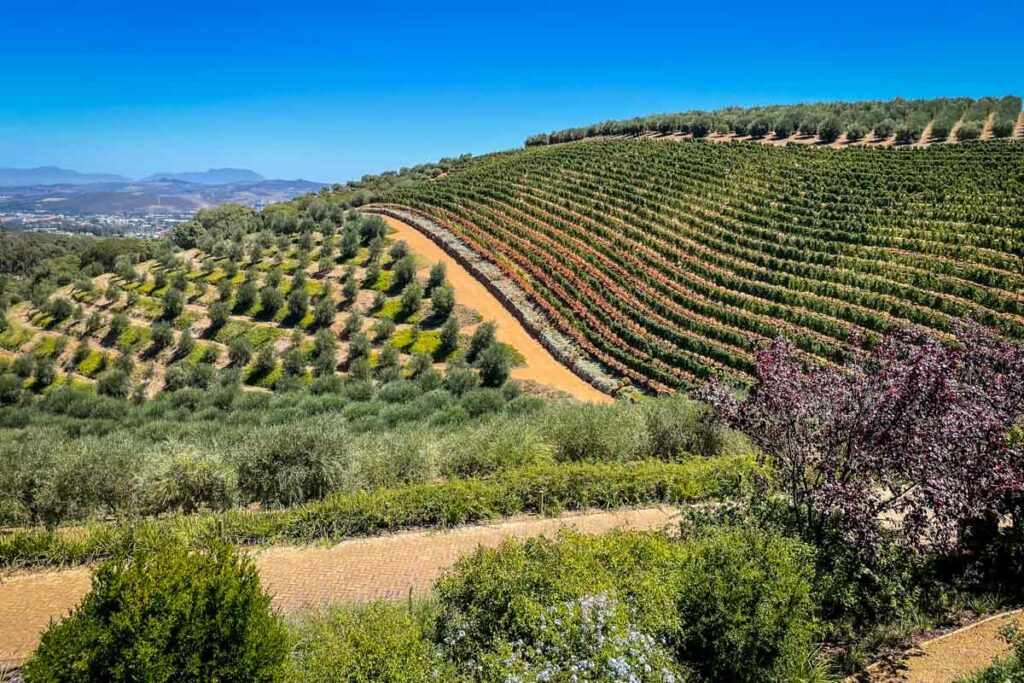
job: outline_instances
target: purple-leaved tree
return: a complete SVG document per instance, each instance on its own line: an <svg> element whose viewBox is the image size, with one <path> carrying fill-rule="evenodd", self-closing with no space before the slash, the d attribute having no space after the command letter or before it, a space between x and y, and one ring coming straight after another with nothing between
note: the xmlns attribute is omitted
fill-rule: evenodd
<svg viewBox="0 0 1024 683"><path fill-rule="evenodd" d="M844 367L809 364L790 341L779 339L757 353L756 383L742 400L722 385L708 384L695 394L713 405L718 417L749 435L778 474L803 532L820 538L828 523L836 525L844 540L868 555L877 546L884 526L893 527L910 549L951 548L964 539L964 530L979 523L993 525L1009 513L1024 484L1024 447L1019 433L1024 404L1024 348L976 324L964 322L955 326L956 345L946 344L922 332L908 329L889 335L875 350L857 352Z"/></svg>

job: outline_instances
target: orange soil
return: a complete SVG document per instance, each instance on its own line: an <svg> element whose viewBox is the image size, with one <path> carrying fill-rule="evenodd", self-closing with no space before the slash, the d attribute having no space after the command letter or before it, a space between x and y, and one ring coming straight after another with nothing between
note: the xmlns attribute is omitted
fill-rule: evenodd
<svg viewBox="0 0 1024 683"><path fill-rule="evenodd" d="M395 232L394 237L405 241L412 251L424 256L431 262L443 261L447 268L447 279L455 290L457 300L476 310L485 319L496 322L498 340L511 345L525 358L525 362L512 370L512 377L519 380L529 380L555 388L583 401L599 403L611 403L613 399L586 382L561 363L531 335L523 326L485 286L451 256L429 238L414 227L388 216L381 216Z"/></svg>
<svg viewBox="0 0 1024 683"><path fill-rule="evenodd" d="M990 112L984 121L980 139L987 140L992 138L992 128L994 121L994 112Z"/></svg>
<svg viewBox="0 0 1024 683"><path fill-rule="evenodd" d="M925 642L908 652L896 671L880 666L869 667L867 680L873 683L947 683L988 667L994 658L1006 655L1010 648L999 636L999 630L1014 622L1024 627L1024 612L1018 611L996 615L979 621L966 627Z"/></svg>

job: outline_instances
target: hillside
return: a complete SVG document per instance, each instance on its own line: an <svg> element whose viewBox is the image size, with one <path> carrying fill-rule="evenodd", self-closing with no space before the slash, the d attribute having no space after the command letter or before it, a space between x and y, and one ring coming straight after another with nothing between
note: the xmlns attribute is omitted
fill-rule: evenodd
<svg viewBox="0 0 1024 683"><path fill-rule="evenodd" d="M742 139L776 143L786 142L858 145L926 144L989 138L1007 138L1014 135L1021 111L1021 97L1007 96L1000 98L947 98L906 100L810 103L748 107L729 107L712 111L692 111L611 121L530 136L525 142L526 146L545 145L597 137L620 136L659 136L720 139Z"/></svg>
<svg viewBox="0 0 1024 683"><path fill-rule="evenodd" d="M475 310L455 302L455 292L445 281L445 271L410 252L404 243L387 238L387 228L381 220L351 218L335 228L328 220L318 232L292 236L256 231L246 234L206 234L194 248L175 251L165 244L149 259L145 253L117 256L111 273L96 263L48 296L13 302L0 324L0 371L10 368L21 377L24 390L39 394L65 383L117 396L152 396L162 390L209 387L238 380L251 390L312 388L316 391L335 390L340 376L383 384L404 378L420 376L472 353L469 337L483 320ZM23 272L38 267L21 246L10 273L24 260ZM503 346L504 377L519 355L511 347Z"/></svg>
<svg viewBox="0 0 1024 683"><path fill-rule="evenodd" d="M581 351L640 386L659 392L672 391L710 374L723 373L743 380L754 370L751 344L785 334L808 354L835 360L856 340L870 344L882 334L909 322L947 335L956 317L976 317L1014 337L1024 336L1024 204L1024 143L995 141L899 150L865 147L841 149L743 144L607 140L539 147L476 159L441 178L385 194L385 205L411 208L495 263L543 310L548 322L577 345L565 357Z"/></svg>

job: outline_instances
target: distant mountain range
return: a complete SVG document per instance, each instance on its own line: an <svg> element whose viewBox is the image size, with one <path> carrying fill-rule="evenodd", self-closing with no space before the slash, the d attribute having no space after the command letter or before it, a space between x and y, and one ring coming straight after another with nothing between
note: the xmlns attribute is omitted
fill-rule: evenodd
<svg viewBox="0 0 1024 683"><path fill-rule="evenodd" d="M266 180L264 176L247 169L223 168L219 169L213 169L203 172L190 172L172 173L168 172L156 173L146 177L144 181L160 181L173 180L204 185L223 185L239 183L256 183Z"/></svg>
<svg viewBox="0 0 1024 683"><path fill-rule="evenodd" d="M116 174L85 173L53 166L45 166L34 168L0 168L0 187L19 187L57 185L83 185L101 183L129 183L133 180ZM201 185L228 185L240 183L258 183L267 179L263 176L249 169L220 168L199 172L163 172L151 174L141 179L141 182L177 181Z"/></svg>
<svg viewBox="0 0 1024 683"><path fill-rule="evenodd" d="M237 203L256 207L287 200L302 194L318 191L324 184L301 180L270 180L250 170L225 168L202 172L156 173L138 181L111 174L91 174L53 167L31 169L0 169L0 214L35 213L87 216L92 215L187 215L199 209L226 203Z"/></svg>
<svg viewBox="0 0 1024 683"><path fill-rule="evenodd" d="M128 182L127 178L113 174L81 173L77 171L65 169L53 166L45 166L29 169L7 168L0 168L0 187L18 187L40 185L55 185L59 184L72 185L90 184L104 182Z"/></svg>

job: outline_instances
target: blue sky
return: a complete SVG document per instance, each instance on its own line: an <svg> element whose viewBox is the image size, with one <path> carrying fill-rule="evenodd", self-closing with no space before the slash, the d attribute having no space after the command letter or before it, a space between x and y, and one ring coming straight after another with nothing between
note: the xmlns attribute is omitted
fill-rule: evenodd
<svg viewBox="0 0 1024 683"><path fill-rule="evenodd" d="M269 176L337 181L466 152L480 153L518 146L527 134L611 118L716 106L812 100L1024 94L1024 15L1017 1L922 0L911 2L718 3L492 2L280 2L104 0L0 1L0 166L59 165L85 171L109 171L130 175L225 166L248 167Z"/></svg>

